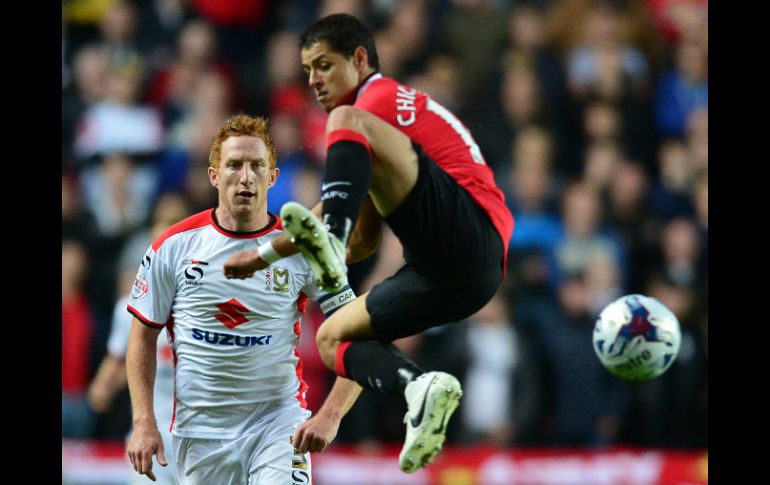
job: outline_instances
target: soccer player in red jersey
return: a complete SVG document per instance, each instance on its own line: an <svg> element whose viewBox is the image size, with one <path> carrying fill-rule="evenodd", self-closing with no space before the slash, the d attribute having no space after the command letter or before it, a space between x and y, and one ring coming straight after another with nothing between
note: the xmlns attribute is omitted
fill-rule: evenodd
<svg viewBox="0 0 770 485"><path fill-rule="evenodd" d="M318 283L328 290L336 290L346 284L345 255L353 227L372 225L370 203L403 244L406 265L366 294L340 309L323 324L317 335L318 348L327 367L365 387L406 398L407 437L399 458L401 469L410 473L430 462L444 443L447 423L463 394L459 381L448 373L424 371L399 352L391 342L441 324L459 321L475 313L490 300L502 283L508 246L514 220L472 135L455 115L423 93L381 75L374 40L367 28L355 17L338 13L316 21L301 35L301 61L317 101L330 113L326 127L327 153L322 188L321 220L300 204L287 203L281 211L284 229L315 271ZM292 252L276 242L257 251L232 258L224 265L227 277L248 277L251 271Z"/></svg>

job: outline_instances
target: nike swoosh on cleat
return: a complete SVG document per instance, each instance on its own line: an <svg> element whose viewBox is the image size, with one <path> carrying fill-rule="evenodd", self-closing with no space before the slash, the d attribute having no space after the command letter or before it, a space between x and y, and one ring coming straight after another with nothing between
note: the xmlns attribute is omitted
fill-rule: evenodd
<svg viewBox="0 0 770 485"><path fill-rule="evenodd" d="M433 431L433 434L438 434L442 433L446 431L447 423L447 416L449 409L445 407L444 413L442 417L440 422L443 423L438 428Z"/></svg>
<svg viewBox="0 0 770 485"><path fill-rule="evenodd" d="M426 389L421 406L418 413L415 417L410 418L411 425L414 427L418 427L422 420L424 412L428 394L430 389L430 384Z"/></svg>
<svg viewBox="0 0 770 485"><path fill-rule="evenodd" d="M352 182L342 181L335 181L337 182L332 182L324 184L321 185L321 191L325 191L329 188L338 185L352 185Z"/></svg>

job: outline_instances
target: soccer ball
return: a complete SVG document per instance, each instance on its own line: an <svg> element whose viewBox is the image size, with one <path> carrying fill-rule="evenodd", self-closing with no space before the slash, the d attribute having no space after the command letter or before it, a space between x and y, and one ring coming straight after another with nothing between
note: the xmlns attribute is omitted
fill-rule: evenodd
<svg viewBox="0 0 770 485"><path fill-rule="evenodd" d="M627 381L643 381L655 378L662 374L671 366L679 351L681 340L681 333L678 320L672 312L655 298L637 294L623 296L607 305L600 314L596 322L593 334L593 347L600 361L609 372Z"/></svg>

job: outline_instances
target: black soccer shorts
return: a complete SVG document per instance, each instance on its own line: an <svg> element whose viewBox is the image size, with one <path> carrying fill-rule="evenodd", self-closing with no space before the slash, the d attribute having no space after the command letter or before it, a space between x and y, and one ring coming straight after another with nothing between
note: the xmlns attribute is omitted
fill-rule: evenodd
<svg viewBox="0 0 770 485"><path fill-rule="evenodd" d="M495 295L503 279L504 245L489 217L464 189L413 142L413 147L418 155L419 173L415 187L402 204L385 220L403 245L406 264L393 275L372 288L366 302L373 329L380 340L389 341L419 333L428 328L465 319L480 309Z"/></svg>

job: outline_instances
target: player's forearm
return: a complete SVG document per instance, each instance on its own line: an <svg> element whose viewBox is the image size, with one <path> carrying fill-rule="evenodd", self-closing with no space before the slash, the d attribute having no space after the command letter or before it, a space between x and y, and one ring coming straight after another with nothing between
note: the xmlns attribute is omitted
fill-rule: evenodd
<svg viewBox="0 0 770 485"><path fill-rule="evenodd" d="M126 380L125 363L123 358L108 354L103 360L93 381L92 386L103 388L110 398L120 389L126 384Z"/></svg>
<svg viewBox="0 0 770 485"><path fill-rule="evenodd" d="M271 240L271 243L275 251L282 257L288 257L298 253L298 251L291 241L289 237L285 232Z"/></svg>
<svg viewBox="0 0 770 485"><path fill-rule="evenodd" d="M361 393L362 387L354 381L341 377L337 377L332 389L318 413L340 420L347 414Z"/></svg>
<svg viewBox="0 0 770 485"><path fill-rule="evenodd" d="M156 370L157 332L148 328L138 320L134 319L129 340L126 358L126 370L132 407L133 420L135 424L140 422L155 423L155 418L153 410L153 390Z"/></svg>
<svg viewBox="0 0 770 485"><path fill-rule="evenodd" d="M361 208L357 222L351 234L347 262L354 263L363 260L376 252L380 245L382 240L382 219L377 211L371 198L367 197Z"/></svg>

